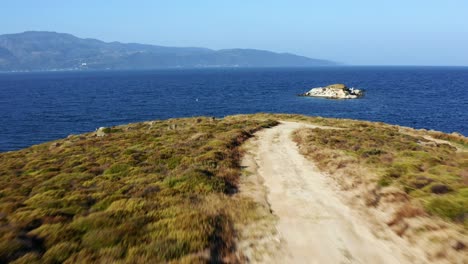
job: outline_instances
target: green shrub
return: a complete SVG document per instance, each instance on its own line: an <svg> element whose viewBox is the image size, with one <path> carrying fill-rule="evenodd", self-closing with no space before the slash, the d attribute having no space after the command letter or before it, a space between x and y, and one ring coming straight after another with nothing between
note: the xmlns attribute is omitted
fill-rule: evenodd
<svg viewBox="0 0 468 264"><path fill-rule="evenodd" d="M456 221L463 222L466 214L468 214L468 203L466 200L458 199L454 197L433 197L430 201L426 203L425 207L427 211L431 213L439 216L444 218Z"/></svg>
<svg viewBox="0 0 468 264"><path fill-rule="evenodd" d="M116 174L123 175L125 176L130 168L131 167L127 164L118 163L113 165L112 165L109 169L105 170L104 174Z"/></svg>
<svg viewBox="0 0 468 264"><path fill-rule="evenodd" d="M384 176L380 178L377 183L378 183L379 186L384 187L389 186L391 185L393 181L393 179L389 178L391 177Z"/></svg>
<svg viewBox="0 0 468 264"><path fill-rule="evenodd" d="M395 178L393 179L399 178L404 175L408 172L408 170L407 166L404 166L400 164L396 164L386 169L386 171L385 176L391 178Z"/></svg>

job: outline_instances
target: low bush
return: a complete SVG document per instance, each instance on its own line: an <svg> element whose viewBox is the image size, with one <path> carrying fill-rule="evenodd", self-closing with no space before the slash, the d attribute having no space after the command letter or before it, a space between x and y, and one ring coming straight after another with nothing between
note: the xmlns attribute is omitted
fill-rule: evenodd
<svg viewBox="0 0 468 264"><path fill-rule="evenodd" d="M451 196L445 196L441 197L432 197L429 201L425 203L425 207L428 212L432 213L453 221L466 222L465 215L467 214L468 202L464 199L459 198L461 197Z"/></svg>

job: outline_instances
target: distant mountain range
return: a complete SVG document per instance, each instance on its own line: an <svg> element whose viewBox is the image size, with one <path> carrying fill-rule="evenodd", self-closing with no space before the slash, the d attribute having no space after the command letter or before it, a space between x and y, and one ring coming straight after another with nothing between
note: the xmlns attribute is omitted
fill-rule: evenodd
<svg viewBox="0 0 468 264"><path fill-rule="evenodd" d="M64 70L106 70L179 68L233 67L293 67L326 66L337 65L335 62L310 58L287 53L276 53L262 50L246 49L235 49L213 50L205 48L191 48L169 47L131 43L110 42L109 43L94 39L82 39L69 34L50 32L30 31L25 33L0 35L0 71L41 71Z"/></svg>

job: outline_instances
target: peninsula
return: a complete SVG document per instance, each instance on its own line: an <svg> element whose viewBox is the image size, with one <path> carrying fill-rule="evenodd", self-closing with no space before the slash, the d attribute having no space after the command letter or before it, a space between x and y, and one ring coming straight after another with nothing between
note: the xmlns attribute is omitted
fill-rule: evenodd
<svg viewBox="0 0 468 264"><path fill-rule="evenodd" d="M312 259L320 263L348 263L350 258L360 263L468 263L468 208L468 139L461 135L414 129L372 122L281 114L231 115L221 119L204 117L158 120L104 128L0 155L0 263L284 263L295 263Z"/></svg>

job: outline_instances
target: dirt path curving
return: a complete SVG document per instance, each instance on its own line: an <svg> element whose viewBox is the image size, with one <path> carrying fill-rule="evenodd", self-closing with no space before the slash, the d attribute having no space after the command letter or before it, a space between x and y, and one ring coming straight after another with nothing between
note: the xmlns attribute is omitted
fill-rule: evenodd
<svg viewBox="0 0 468 264"><path fill-rule="evenodd" d="M422 252L416 252L408 248L404 240L395 235L390 231L377 237L370 224L361 216L347 205L333 181L325 175L318 171L313 164L300 154L296 145L291 138L291 132L303 126L314 126L291 122L284 122L276 127L258 132L251 146L251 150L245 159L255 160L255 174L262 179L262 183L266 189L266 198L272 212L277 217L276 228L279 236L271 239L277 241L279 237L281 249L274 252L264 253L267 257L263 262L290 263L427 263Z"/></svg>

